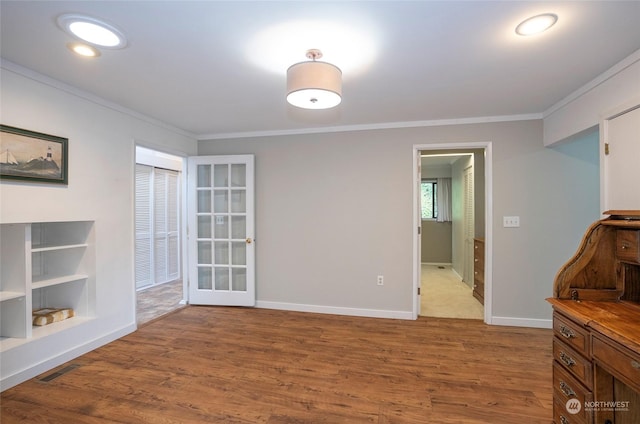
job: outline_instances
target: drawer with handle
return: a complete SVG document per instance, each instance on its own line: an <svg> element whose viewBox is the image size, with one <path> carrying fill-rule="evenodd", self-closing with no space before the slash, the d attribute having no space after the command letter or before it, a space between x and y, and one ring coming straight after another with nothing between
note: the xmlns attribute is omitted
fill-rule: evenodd
<svg viewBox="0 0 640 424"><path fill-rule="evenodd" d="M580 354L586 357L590 357L590 343L589 332L583 327L577 323L568 319L554 311L553 322L554 335L574 349Z"/></svg>
<svg viewBox="0 0 640 424"><path fill-rule="evenodd" d="M558 399L554 399L553 414L554 424L588 424L583 421L582 416L578 416L574 412L575 410L568 411L573 405L560 402Z"/></svg>
<svg viewBox="0 0 640 424"><path fill-rule="evenodd" d="M577 380L573 377L557 363L553 364L553 378L554 400L569 415L574 415L574 420L579 420L579 422L591 423L593 414L592 410L584 408L585 402L593 402L593 395L591 391L586 388ZM573 405L576 409L570 408L573 412L578 411L577 413L569 414L567 406L569 400L576 400L580 405Z"/></svg>
<svg viewBox="0 0 640 424"><path fill-rule="evenodd" d="M617 230L616 235L616 255L618 259L635 263L640 263L640 230Z"/></svg>
<svg viewBox="0 0 640 424"><path fill-rule="evenodd" d="M593 381L593 374L591 361L586 359L575 350L568 345L564 343L556 337L553 341L553 353L554 359L566 369L583 384L590 389Z"/></svg>

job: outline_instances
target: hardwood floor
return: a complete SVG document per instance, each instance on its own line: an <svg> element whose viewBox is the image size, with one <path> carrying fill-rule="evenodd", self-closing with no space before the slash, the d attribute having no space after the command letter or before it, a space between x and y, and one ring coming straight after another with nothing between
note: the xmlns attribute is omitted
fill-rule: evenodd
<svg viewBox="0 0 640 424"><path fill-rule="evenodd" d="M136 292L137 300L137 324L140 325L144 324L184 306L180 304L183 297L183 285L182 280L176 280L171 282L165 283L142 290Z"/></svg>
<svg viewBox="0 0 640 424"><path fill-rule="evenodd" d="M349 317L259 309L189 306L145 325L134 333L2 393L0 399L2 424L21 423L231 423L301 424L418 423L494 424L551 423L552 409L551 364L551 330L488 326L479 321L420 317L415 321Z"/></svg>

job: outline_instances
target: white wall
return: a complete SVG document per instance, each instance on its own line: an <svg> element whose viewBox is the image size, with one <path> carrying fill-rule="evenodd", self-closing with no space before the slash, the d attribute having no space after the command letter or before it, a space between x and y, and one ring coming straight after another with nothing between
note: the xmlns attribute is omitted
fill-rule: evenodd
<svg viewBox="0 0 640 424"><path fill-rule="evenodd" d="M493 143L493 262L493 313L496 323L550 322L551 310L544 299L551 296L554 274L573 253L586 228L598 217L598 165L575 157L585 147L577 146L570 154L542 146L542 120L320 134L297 135L225 140L200 141L198 153L202 155L252 153L256 155L256 245L258 306L306 309L338 308L340 312L354 310L363 312L380 311L386 316L412 316L412 248L414 226L412 222L412 157L414 145L489 141ZM520 215L520 229L502 229L502 215ZM378 274L385 275L385 286L375 285ZM582 190L585 180L596 182Z"/></svg>
<svg viewBox="0 0 640 424"><path fill-rule="evenodd" d="M68 358L135 329L133 196L134 192L134 140L144 140L160 149L192 155L196 152L196 140L160 125L133 117L116 108L90 101L64 86L44 77L24 76L12 69L3 68L1 78L2 124L69 138L69 186L60 186L4 181L0 184L0 223L69 220L95 220L96 282L96 319L86 325L75 329L66 340L46 338L3 352L2 378L18 374L22 377L30 377L45 365L52 366L64 358ZM45 364L34 367L35 361L41 361ZM83 340L80 345L71 341Z"/></svg>

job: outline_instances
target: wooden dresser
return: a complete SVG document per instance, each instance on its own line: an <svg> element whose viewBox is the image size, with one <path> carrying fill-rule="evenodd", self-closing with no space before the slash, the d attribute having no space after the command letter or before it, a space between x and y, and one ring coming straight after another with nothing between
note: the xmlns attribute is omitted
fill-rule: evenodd
<svg viewBox="0 0 640 424"><path fill-rule="evenodd" d="M554 281L554 297L547 300L553 305L553 356L554 424L640 424L640 211L607 211L610 217L596 222L587 231L574 257L561 268Z"/></svg>
<svg viewBox="0 0 640 424"><path fill-rule="evenodd" d="M476 238L474 240L474 272L473 295L478 300L484 305L484 281L485 247L484 239Z"/></svg>

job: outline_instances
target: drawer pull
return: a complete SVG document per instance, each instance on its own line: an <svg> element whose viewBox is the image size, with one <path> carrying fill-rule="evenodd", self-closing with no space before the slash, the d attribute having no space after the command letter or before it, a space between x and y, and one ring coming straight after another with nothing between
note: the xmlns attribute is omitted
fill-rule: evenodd
<svg viewBox="0 0 640 424"><path fill-rule="evenodd" d="M564 352L561 351L559 355L562 362L569 367L576 365L576 361Z"/></svg>
<svg viewBox="0 0 640 424"><path fill-rule="evenodd" d="M639 370L640 370L640 362L633 360L631 361L631 365L634 369Z"/></svg>
<svg viewBox="0 0 640 424"><path fill-rule="evenodd" d="M576 336L576 334L569 328L563 325L561 325L560 328L560 332L565 338L570 339L575 338Z"/></svg>
<svg viewBox="0 0 640 424"><path fill-rule="evenodd" d="M576 397L576 394L572 388L567 384L563 381L560 381L559 386L561 391L568 397Z"/></svg>
<svg viewBox="0 0 640 424"><path fill-rule="evenodd" d="M563 424L570 424L568 419L562 415L560 417L560 423Z"/></svg>

